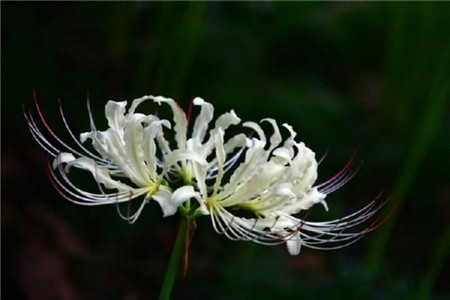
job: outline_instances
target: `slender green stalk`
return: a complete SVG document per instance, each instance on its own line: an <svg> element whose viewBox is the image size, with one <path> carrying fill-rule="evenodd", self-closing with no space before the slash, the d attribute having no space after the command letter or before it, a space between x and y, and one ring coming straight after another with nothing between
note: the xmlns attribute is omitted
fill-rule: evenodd
<svg viewBox="0 0 450 300"><path fill-rule="evenodd" d="M164 280L160 293L159 300L166 300L170 299L172 289L175 278L178 272L179 265L184 244L187 232L188 218L183 216L180 226L174 246L171 255L169 263Z"/></svg>

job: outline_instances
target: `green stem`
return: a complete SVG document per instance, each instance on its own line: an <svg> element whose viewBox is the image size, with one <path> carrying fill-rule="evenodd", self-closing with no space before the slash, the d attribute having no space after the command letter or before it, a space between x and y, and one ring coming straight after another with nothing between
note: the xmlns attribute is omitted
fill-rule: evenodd
<svg viewBox="0 0 450 300"><path fill-rule="evenodd" d="M188 218L183 216L180 226L176 240L171 255L168 267L165 276L164 281L160 293L159 300L169 300L175 278L177 274L183 248L187 232Z"/></svg>

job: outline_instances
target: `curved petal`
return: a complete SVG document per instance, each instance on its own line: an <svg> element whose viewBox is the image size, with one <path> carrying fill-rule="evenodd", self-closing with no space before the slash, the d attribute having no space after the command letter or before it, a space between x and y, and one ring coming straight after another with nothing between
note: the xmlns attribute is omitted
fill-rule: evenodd
<svg viewBox="0 0 450 300"><path fill-rule="evenodd" d="M201 143L203 140L207 130L209 122L213 119L214 108L210 103L206 102L201 98L198 97L193 100L193 104L199 106L201 106L201 111L199 115L197 117L195 121L194 127L193 129L192 138L197 140Z"/></svg>
<svg viewBox="0 0 450 300"><path fill-rule="evenodd" d="M295 202L288 206L284 208L283 207L283 211L289 214L295 214L301 211L302 210L307 210L317 203L325 203L324 199L325 199L326 195L321 193L315 188L308 191L308 192L303 195L299 196L295 201ZM324 205L327 210L326 204L324 204Z"/></svg>
<svg viewBox="0 0 450 300"><path fill-rule="evenodd" d="M142 122L149 118L142 114L133 114L127 117L127 122L124 131L124 136L123 138L125 145L124 153L127 155L130 166L135 172L138 177L139 175L139 181L145 184L145 183L150 181L150 179L144 159L143 139L144 133L144 128Z"/></svg>
<svg viewBox="0 0 450 300"><path fill-rule="evenodd" d="M62 158L66 164L65 171L69 172L70 167L74 167L86 170L90 172L94 177L97 182L104 184L106 188L111 189L116 189L120 191L130 191L134 189L129 186L111 178L108 170L96 164L94 160L86 157L76 158L78 159L69 160L69 155L64 155ZM56 160L58 165L60 164L60 160L59 162L57 157Z"/></svg>
<svg viewBox="0 0 450 300"><path fill-rule="evenodd" d="M218 174L214 185L213 194L217 194L218 191L223 177L224 171L224 164L226 157L226 153L224 147L224 134L223 130L219 128L218 133L217 132L215 139L216 147L216 155L218 163Z"/></svg>
<svg viewBox="0 0 450 300"><path fill-rule="evenodd" d="M244 183L239 185L239 189L238 189L226 199L222 201L222 205L226 206L230 206L235 205L240 203L244 203L255 197L257 197L267 190L285 170L287 168L285 166L278 164L274 162L269 162L264 165L256 170L250 178Z"/></svg>
<svg viewBox="0 0 450 300"><path fill-rule="evenodd" d="M154 121L148 126L144 130L144 135L142 141L143 145L144 157L146 164L147 169L152 180L155 180L157 177L157 165L156 150L155 139L157 135L162 135L162 125L170 129L170 123L166 120L159 121Z"/></svg>
<svg viewBox="0 0 450 300"><path fill-rule="evenodd" d="M122 132L124 127L126 123L126 119L124 115L125 113L125 108L127 104L127 101L120 102L116 102L111 100L109 100L106 105L105 108L105 115L108 122L109 127L118 132Z"/></svg>
<svg viewBox="0 0 450 300"><path fill-rule="evenodd" d="M177 149L166 155L166 159L164 163L164 169L163 174L165 174L170 167L174 164L179 161L188 161L188 160L196 162L204 166L208 165L207 164L206 160L200 155L194 151L181 149Z"/></svg>
<svg viewBox="0 0 450 300"><path fill-rule="evenodd" d="M286 241L286 245L289 253L292 255L297 255L300 253L302 242L301 237L299 232L297 232L293 237Z"/></svg>
<svg viewBox="0 0 450 300"><path fill-rule="evenodd" d="M274 130L274 131L273 135L270 138L270 143L271 143L269 151L275 148L281 143L282 139L278 126L275 120L270 118L265 118L267 119L263 119L262 122L269 122L272 126Z"/></svg>
<svg viewBox="0 0 450 300"><path fill-rule="evenodd" d="M173 113L175 125L174 127L175 133L175 139L177 143L179 149L186 149L187 136L187 132L188 122L185 113L173 99L161 97L162 96L153 97L153 99L157 104L166 103L170 106Z"/></svg>
<svg viewBox="0 0 450 300"><path fill-rule="evenodd" d="M71 162L75 160L76 159L72 153L68 153L65 152L61 153L53 160L52 166L54 170L55 169L61 164Z"/></svg>
<svg viewBox="0 0 450 300"><path fill-rule="evenodd" d="M264 148L265 143L259 140L254 138L252 140L252 144L245 154L245 161L241 163L231 176L228 184L225 185L222 192L219 195L220 198L225 199L230 195L235 193L238 186L246 188L245 182L246 182L255 174L260 170L261 164L266 159L267 154Z"/></svg>
<svg viewBox="0 0 450 300"><path fill-rule="evenodd" d="M197 200L201 205L201 198L199 193L194 190L193 186L183 186L174 191L170 200L173 209L174 206L175 208L175 213L177 208L186 201L193 198Z"/></svg>
<svg viewBox="0 0 450 300"><path fill-rule="evenodd" d="M168 190L164 188L160 187L159 192L151 196L152 199L159 203L160 206L163 212L163 216L166 217L175 214L178 206L176 205L171 201L172 193Z"/></svg>
<svg viewBox="0 0 450 300"><path fill-rule="evenodd" d="M215 142L215 136L220 127L224 132L232 125L236 125L239 124L241 120L240 119L235 113L232 109L230 112L222 114L222 115L218 117L215 123L215 127L209 132L210 136L203 148L203 155L206 157L210 155L213 150Z"/></svg>
<svg viewBox="0 0 450 300"><path fill-rule="evenodd" d="M259 138L259 140L265 143L266 141L266 137L263 130L262 129L259 124L256 124L258 123L248 121L248 122L243 123L242 126L250 128L254 130L257 134Z"/></svg>
<svg viewBox="0 0 450 300"><path fill-rule="evenodd" d="M129 109L128 110L128 115L134 114L135 111L138 106L143 102L149 100L153 100L154 96L148 95L147 95L140 98L134 99Z"/></svg>

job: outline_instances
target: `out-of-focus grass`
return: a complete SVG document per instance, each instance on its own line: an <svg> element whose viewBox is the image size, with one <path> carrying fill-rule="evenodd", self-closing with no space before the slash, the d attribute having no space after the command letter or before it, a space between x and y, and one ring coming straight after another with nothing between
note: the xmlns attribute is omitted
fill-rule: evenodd
<svg viewBox="0 0 450 300"><path fill-rule="evenodd" d="M390 241L390 234L396 223L397 215L406 201L408 201L410 190L415 180L420 180L419 171L439 128L448 114L448 103L450 95L450 40L447 33L439 30L441 18L439 16L441 7L434 5L427 5L418 10L417 8L408 6L397 6L393 26L391 47L388 71L386 75L384 105L386 110L390 110L400 117L412 118L411 111L415 106L422 112L417 124L400 119L398 123L407 123L412 127L407 129L412 131L412 142L396 181L392 196L393 200L385 210L393 210L394 204L398 204L397 211L384 226L377 231L374 235L367 258L367 272L376 273L383 264L382 260L385 254L385 250ZM435 49L442 49L446 49L442 52L436 53ZM414 105L407 106L407 102ZM411 28L417 29L411 32ZM401 113L406 109L406 113Z"/></svg>
<svg viewBox="0 0 450 300"><path fill-rule="evenodd" d="M419 284L415 295L416 299L430 299L433 297L432 291L435 284L437 278L439 274L448 260L450 253L450 224L447 224L443 231L441 235L433 246L433 250L430 254L430 259L429 265L425 271Z"/></svg>
<svg viewBox="0 0 450 300"><path fill-rule="evenodd" d="M151 90L155 90L164 95L170 95L171 98L180 99L186 92L186 88L190 81L191 68L196 59L201 53L199 50L199 44L204 38L207 29L206 18L206 3L171 3L158 9L161 13L159 24L155 24L157 28L155 35L149 34L143 42L143 48L139 55L138 71L136 75L136 79L131 89L134 95L139 95L144 91ZM151 19L147 21L150 26L155 21ZM182 9L180 14L180 6Z"/></svg>

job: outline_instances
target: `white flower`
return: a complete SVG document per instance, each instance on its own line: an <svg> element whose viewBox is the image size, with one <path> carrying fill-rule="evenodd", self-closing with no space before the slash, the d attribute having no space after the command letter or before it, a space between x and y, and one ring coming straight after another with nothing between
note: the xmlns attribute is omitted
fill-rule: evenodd
<svg viewBox="0 0 450 300"><path fill-rule="evenodd" d="M47 123L34 96L36 108L41 124L37 124L31 112L25 113L31 133L39 144L54 158L52 166L49 161L48 174L52 184L61 195L75 203L85 205L117 204L139 198L143 199L137 211L131 215L124 216L118 208L120 216L132 223L138 218L145 205L151 199L158 202L165 216L174 215L178 210L190 219L209 214L215 230L233 240L247 240L270 245L285 243L291 255L299 254L302 246L318 249L337 249L355 242L365 234L377 228L382 222L375 221L361 231L348 232L348 229L356 227L369 220L384 204L378 205L373 201L359 211L339 219L325 222L313 222L308 220L310 207L320 203L327 210L326 197L353 177L356 172L351 170L354 155L341 171L322 184L316 184L318 164L314 153L303 143L295 141L296 133L290 125L282 124L288 135L284 140L275 119L263 119L262 123L271 127L273 132L268 141L260 125L253 122L246 122L242 124L246 131L253 131L254 136L239 133L229 136L228 128L241 122L233 110L219 116L210 128L214 115L214 107L200 98L194 98L188 117L174 100L158 96L145 96L134 101L126 112L127 102L108 101L104 110L109 127L104 131L99 131L94 124L88 100L88 112L91 130L81 134L79 141L70 129L60 104L61 118L76 148L72 147L57 136ZM93 193L77 187L68 176L71 167L89 171L97 182L99 192ZM145 101L169 105L173 115L173 124L152 114L143 114L135 111ZM190 129L189 125L190 113L194 105L201 109ZM95 151L91 151L82 145L89 139ZM168 132L174 135L174 142L166 138ZM302 219L297 215L306 211L306 215ZM192 207L190 199L196 200ZM237 164L241 156L243 161Z"/></svg>
<svg viewBox="0 0 450 300"><path fill-rule="evenodd" d="M312 151L303 144L295 141L296 134L289 125L284 124L290 135L284 142L277 124L273 119L264 119L274 128L269 143L262 129L257 123L247 122L242 125L256 131L257 137L247 139L245 159L234 171L225 185L223 177L227 155L224 144L224 132L219 129L214 137L218 175L213 183L198 180L198 197L205 203L215 230L233 240L248 240L263 244L275 244L286 243L290 254L295 255L299 253L302 246L318 249L333 249L343 247L354 242L374 228L370 227L360 232L348 233L347 229L358 225L370 218L380 207L373 202L355 213L340 219L326 222L312 222L295 217L299 212L307 210L317 203L321 204L328 210L325 200L326 196L347 182L356 172L350 170L352 160L335 176L323 184L315 185L318 164ZM196 165L194 176L203 179L209 168Z"/></svg>
<svg viewBox="0 0 450 300"><path fill-rule="evenodd" d="M89 205L115 204L129 201L142 196L144 198L138 210L130 216L124 216L119 212L121 216L132 223L137 219L146 203L151 199L159 203L163 211L164 216L175 214L179 205L190 198L192 187L185 187L173 193L162 177L180 161L195 161L201 165L206 164L203 158L185 147L171 151L163 134L163 127L170 129L171 125L169 121L160 119L154 115L145 115L134 111L145 100L152 100L159 103L163 101L174 103L171 99L149 96L134 100L127 113L125 113L126 101L120 102L109 101L104 109L109 128L104 131L97 130L93 120L88 100L88 112L92 131L80 134L80 141L75 137L68 124L60 104L60 112L62 120L73 141L78 149L72 147L57 136L48 124L43 115L34 94L35 104L40 120L47 132L41 130L30 112L25 114L31 133L38 143L54 158L52 168L48 168L50 180L58 192L67 199L78 204ZM67 174L72 167L82 169L90 172L98 184L99 193L92 193L79 188L70 180ZM177 143L182 143L181 135L185 129L180 121L180 117L175 115L175 127ZM91 140L97 154L82 145L87 139ZM161 155L157 149L157 143L164 147ZM126 179L126 183L120 180Z"/></svg>

